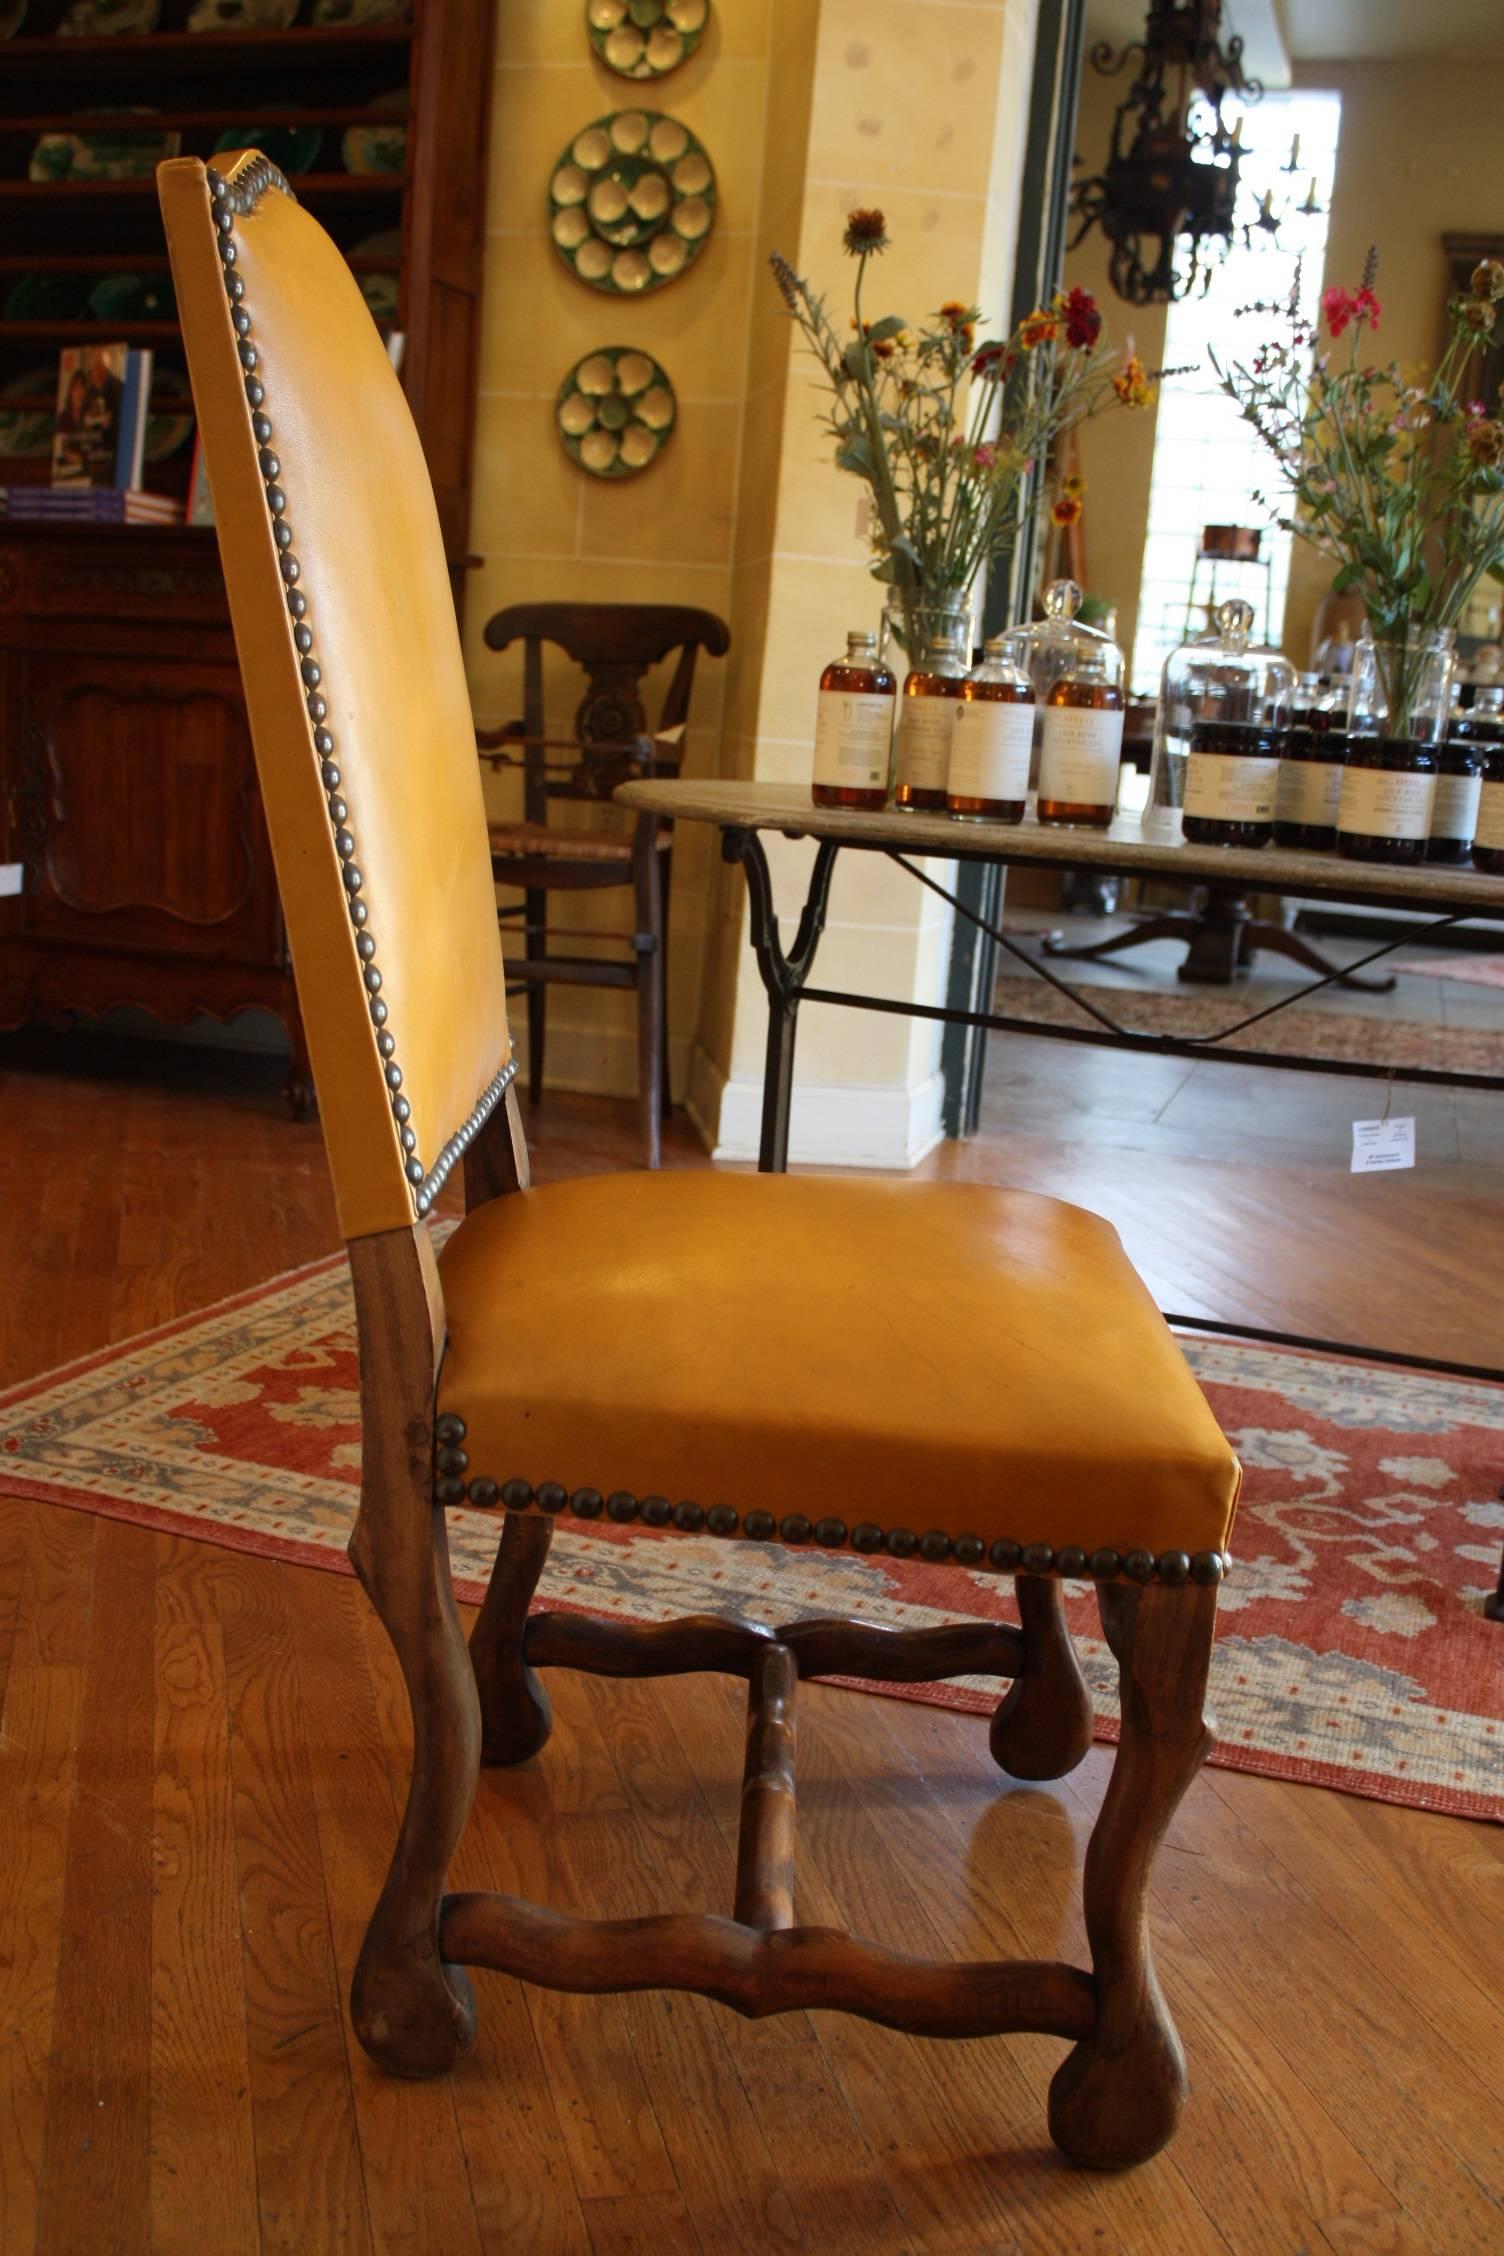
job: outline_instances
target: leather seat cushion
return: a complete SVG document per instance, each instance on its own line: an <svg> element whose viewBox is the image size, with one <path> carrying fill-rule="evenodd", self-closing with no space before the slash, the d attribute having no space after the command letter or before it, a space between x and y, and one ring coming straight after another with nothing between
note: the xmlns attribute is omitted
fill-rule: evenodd
<svg viewBox="0 0 1504 2256"><path fill-rule="evenodd" d="M556 829L540 824L490 825L488 833L491 854L496 858L528 859L543 858L630 863L633 842L630 834ZM667 851L672 839L669 833L661 830L654 841L660 851Z"/></svg>
<svg viewBox="0 0 1504 2256"><path fill-rule="evenodd" d="M450 1337L439 1380L439 1408L465 1420L468 1478L663 1496L748 1513L790 1514L1059 1547L1221 1551L1233 1517L1240 1470L1176 1344L1108 1223L1041 1195L971 1185L695 1171L588 1178L497 1198L465 1219L439 1256Z"/></svg>

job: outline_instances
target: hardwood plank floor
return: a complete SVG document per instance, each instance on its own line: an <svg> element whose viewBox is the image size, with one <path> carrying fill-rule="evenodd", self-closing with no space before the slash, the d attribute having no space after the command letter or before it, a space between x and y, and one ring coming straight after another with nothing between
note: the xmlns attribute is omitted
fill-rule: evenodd
<svg viewBox="0 0 1504 2256"><path fill-rule="evenodd" d="M749 2248L839 2256L1075 2256L1086 2250L1217 2256L1469 2256L1504 2244L1504 1833L1225 1771L1202 1774L1161 1856L1152 1912L1163 1981L1191 2055L1193 2097L1173 2148L1127 2178L1090 2178L1062 2166L1044 2136L1043 2087L1061 2048L1045 2038L940 2047L825 2014L750 2025L692 1998L558 1998L482 1973L478 2048L447 2082L414 2086L380 2078L348 2034L342 1997L406 1783L408 1714L393 1657L355 1584L56 1509L0 1501L0 2242L5 2254L405 2251L484 2256L652 2256ZM0 1042L0 1148L11 1212L27 1219L7 1251L0 1384L90 1352L337 1246L319 1133L281 1115L274 1062L27 1035ZM1143 1090L1097 1078L1071 1137L1043 1132L1062 1085L1019 1089L1037 1068L1013 1051L976 1142L935 1155L934 1171L1057 1188L1114 1215L1160 1295L1180 1305L1485 1359L1503 1214L1476 1152L1366 1208L1362 1272L1345 1254L1353 1190L1324 1152L1329 1126L1288 1081L1262 1095L1257 1160L1153 1144ZM1072 1779L1037 1789L998 1776L976 1718L814 1686L800 1694L800 1916L851 1922L921 1952L1081 1954L1078 1864L1111 1757L1096 1748ZM742 1688L719 1678L614 1685L562 1675L547 1754L520 1774L485 1774L454 1883L512 1888L596 1913L729 1902L741 1764ZM633 1107L552 1096L530 1128L538 1178L635 1163ZM669 1163L705 1164L677 1124Z"/></svg>

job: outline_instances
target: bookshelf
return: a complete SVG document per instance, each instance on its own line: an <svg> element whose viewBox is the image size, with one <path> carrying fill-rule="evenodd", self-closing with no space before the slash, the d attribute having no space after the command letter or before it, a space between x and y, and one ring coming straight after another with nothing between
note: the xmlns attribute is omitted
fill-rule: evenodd
<svg viewBox="0 0 1504 2256"><path fill-rule="evenodd" d="M43 135L176 132L183 153L209 158L225 133L250 146L294 128L322 139L307 169L290 174L298 197L345 250L383 328L403 332L402 378L429 461L458 598L465 568L482 268L493 0L416 0L406 21L362 26L313 23L315 0L302 0L289 28L188 31L194 0L161 0L155 30L104 37L57 35L71 0L31 0L18 35L0 42L0 485L48 481L39 425L53 413L58 355L65 346L119 340L152 348L157 366L144 486L185 498L193 455L185 372L153 179L29 178ZM167 1022L268 1008L284 1021L293 1046L290 1092L297 1108L309 1102L307 1070L212 532L180 526L24 525L0 519L0 863L22 863L22 893L0 899L0 1028L139 1004ZM344 161L347 133L398 122L407 128L400 170L353 172ZM131 313L98 313L89 300L135 286Z"/></svg>

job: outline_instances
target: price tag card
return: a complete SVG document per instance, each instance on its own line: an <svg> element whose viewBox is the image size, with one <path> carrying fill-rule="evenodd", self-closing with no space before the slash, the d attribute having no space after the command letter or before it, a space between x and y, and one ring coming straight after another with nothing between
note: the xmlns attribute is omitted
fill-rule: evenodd
<svg viewBox="0 0 1504 2256"><path fill-rule="evenodd" d="M1376 1120L1353 1122L1350 1172L1363 1173L1412 1168L1415 1163L1415 1121L1413 1115Z"/></svg>

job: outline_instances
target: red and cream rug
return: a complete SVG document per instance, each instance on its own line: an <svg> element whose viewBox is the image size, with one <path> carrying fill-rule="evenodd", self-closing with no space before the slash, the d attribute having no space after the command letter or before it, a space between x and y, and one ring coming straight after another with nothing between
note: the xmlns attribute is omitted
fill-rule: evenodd
<svg viewBox="0 0 1504 2256"><path fill-rule="evenodd" d="M1504 1627L1483 1617L1504 1540L1504 1388L1228 1341L1192 1340L1185 1349L1248 1474L1233 1546L1236 1564L1222 1594L1212 1694L1221 1764L1454 1814L1504 1818ZM357 1362L347 1272L339 1256L0 1395L0 1489L341 1573L359 1473ZM840 1612L898 1627L964 1616L1008 1618L1011 1593L994 1575L603 1527L586 1530L560 1525L539 1602L645 1620L719 1608L777 1620ZM1116 1734L1115 1682L1089 1592L1070 1585L1069 1613L1106 1739ZM449 1515L460 1594L478 1600L498 1538L496 1518L464 1508ZM991 1706L997 1685L959 1679L941 1686L882 1689L973 1711Z"/></svg>

